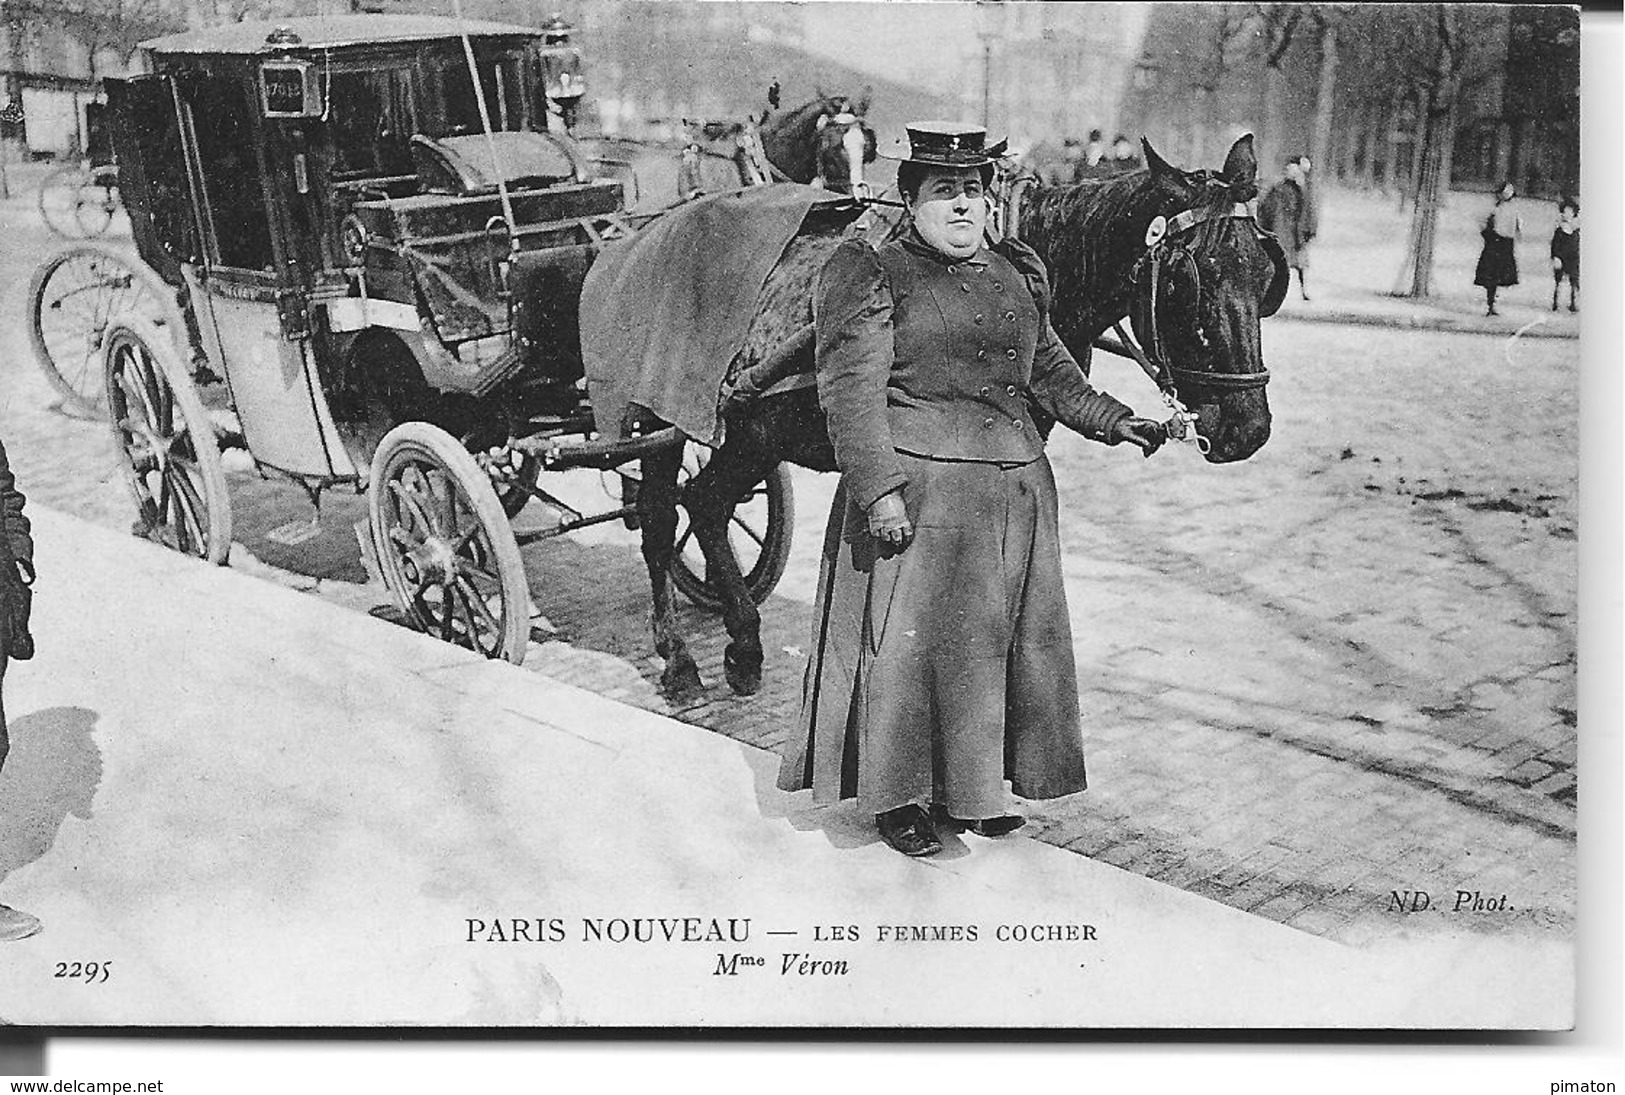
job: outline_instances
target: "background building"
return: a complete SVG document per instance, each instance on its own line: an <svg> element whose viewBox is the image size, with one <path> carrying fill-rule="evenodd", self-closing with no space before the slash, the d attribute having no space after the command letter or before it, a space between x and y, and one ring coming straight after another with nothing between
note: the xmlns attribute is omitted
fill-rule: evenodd
<svg viewBox="0 0 1625 1095"><path fill-rule="evenodd" d="M1207 166L1241 132L1255 132L1267 174L1278 174L1282 156L1308 152L1341 181L1406 191L1418 175L1424 125L1430 117L1451 131L1445 162L1453 186L1489 190L1509 176L1527 193L1548 197L1573 192L1578 183L1579 34L1577 9L1544 5L1403 5L1162 4L1152 8L1140 54L1127 75L1122 104L1125 127L1146 134L1171 160Z"/></svg>

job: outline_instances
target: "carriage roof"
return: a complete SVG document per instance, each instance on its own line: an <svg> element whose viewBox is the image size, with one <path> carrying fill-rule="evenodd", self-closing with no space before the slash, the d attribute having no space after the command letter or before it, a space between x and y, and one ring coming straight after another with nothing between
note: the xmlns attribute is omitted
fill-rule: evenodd
<svg viewBox="0 0 1625 1095"><path fill-rule="evenodd" d="M401 15L351 14L229 24L160 37L143 42L140 47L157 55L204 55L273 56L358 47L458 39L465 31L474 38L542 38L543 30L518 25L426 15ZM284 27L300 38L297 45L283 44L275 32Z"/></svg>

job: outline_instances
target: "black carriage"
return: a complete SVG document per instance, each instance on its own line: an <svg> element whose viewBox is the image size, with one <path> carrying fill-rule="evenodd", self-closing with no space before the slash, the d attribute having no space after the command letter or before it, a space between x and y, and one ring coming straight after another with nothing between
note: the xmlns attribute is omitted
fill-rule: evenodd
<svg viewBox="0 0 1625 1095"><path fill-rule="evenodd" d="M595 467L620 477L621 508L585 517L561 506L562 519L524 538L540 538L601 521L633 520L637 479L624 466L656 448L684 443L673 429L613 440L597 438L583 378L576 313L582 280L600 247L631 232L621 183L596 176L551 93L580 86L579 55L552 30L422 16L353 16L228 25L146 42L152 74L108 83L109 115L140 265L124 271L106 254L92 288L162 285L170 294L155 326L130 309L107 308L83 338L100 352L106 403L148 534L185 552L223 563L231 542L230 507L216 439L224 432L248 451L260 473L290 477L315 492L338 487L368 491L371 539L383 578L404 611L423 629L494 657L522 660L529 634L529 591L511 518L533 496L552 501L537 481L544 470ZM780 475L760 492L736 551L759 599L777 582L787 549L788 480ZM699 562L678 561L678 584L703 603L710 597Z"/></svg>

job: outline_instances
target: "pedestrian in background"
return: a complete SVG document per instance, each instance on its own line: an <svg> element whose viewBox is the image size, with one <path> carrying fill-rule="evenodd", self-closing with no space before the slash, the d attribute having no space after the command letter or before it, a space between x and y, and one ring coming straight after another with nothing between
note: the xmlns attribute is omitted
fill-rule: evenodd
<svg viewBox="0 0 1625 1095"><path fill-rule="evenodd" d="M1310 240L1319 235L1319 221L1320 207L1318 189L1313 175L1312 162L1308 155L1300 155L1298 159L1307 212L1306 221Z"/></svg>
<svg viewBox="0 0 1625 1095"><path fill-rule="evenodd" d="M1078 181L1085 176L1084 165L1084 149L1075 137L1068 137L1063 140L1062 160L1055 169L1048 185L1067 185Z"/></svg>
<svg viewBox="0 0 1625 1095"><path fill-rule="evenodd" d="M33 547L30 522L24 513L25 497L16 487L3 444L0 442L0 687L10 658L27 658L33 655L33 642L28 623L30 594L29 587L34 580ZM0 903L0 941L14 941L33 935L42 928L38 918ZM3 767L9 748L2 695L0 695L0 771Z"/></svg>
<svg viewBox="0 0 1625 1095"><path fill-rule="evenodd" d="M1281 247L1288 267L1297 272L1301 296L1304 301L1310 300L1306 283L1309 244L1316 235L1318 219L1315 212L1303 166L1308 157L1294 156L1286 158L1283 178L1270 188L1260 203L1258 217L1260 225L1275 236Z"/></svg>
<svg viewBox="0 0 1625 1095"><path fill-rule="evenodd" d="M1559 290L1564 279L1568 279L1570 290L1568 310L1576 313L1579 276L1579 257L1580 239L1579 210L1576 200L1564 197L1559 205L1559 219L1551 240L1550 251L1554 282L1551 307L1552 312L1558 310Z"/></svg>
<svg viewBox="0 0 1625 1095"><path fill-rule="evenodd" d="M1521 221L1511 204L1516 191L1511 181L1505 181L1498 190L1495 207L1486 219L1481 230L1483 247L1475 269L1474 284L1485 288L1487 316L1499 315L1495 306L1498 289L1517 285L1519 280L1515 252L1515 243L1521 236Z"/></svg>
<svg viewBox="0 0 1625 1095"><path fill-rule="evenodd" d="M1077 681L1062 569L1055 483L1033 415L1035 406L1091 440L1113 445L1126 441L1150 456L1167 436L1161 426L1092 387L1047 320L1048 275L1034 250L1013 238L985 246L986 194L996 162L979 125L910 124L910 154L897 173L909 225L905 235L876 249L854 238L835 251L818 278L816 308L816 383L841 477L826 531L799 726L787 741L778 786L789 791L810 788L820 804L856 797L887 845L909 857L941 851L937 826L991 838L1011 833L1025 820L1009 810L1005 780L1024 798L1051 798L1084 790L1085 774Z"/></svg>
<svg viewBox="0 0 1625 1095"><path fill-rule="evenodd" d="M1141 165L1140 158L1132 143L1126 135L1119 133L1114 137L1112 152L1112 166L1119 172L1126 172L1138 169Z"/></svg>
<svg viewBox="0 0 1625 1095"><path fill-rule="evenodd" d="M1083 149L1083 165L1087 174L1092 176L1106 158L1107 150L1101 129L1095 128L1090 131L1088 140Z"/></svg>

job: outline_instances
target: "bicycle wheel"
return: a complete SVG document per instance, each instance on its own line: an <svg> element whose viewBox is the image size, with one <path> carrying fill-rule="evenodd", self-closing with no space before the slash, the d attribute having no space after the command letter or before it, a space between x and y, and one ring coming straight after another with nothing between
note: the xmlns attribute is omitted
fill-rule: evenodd
<svg viewBox="0 0 1625 1095"><path fill-rule="evenodd" d="M99 418L105 405L102 354L106 332L113 323L126 318L142 319L170 337L178 360L188 363L192 358L190 339L172 288L135 257L99 244L82 244L56 253L34 272L29 292L29 333L37 361L50 384L62 397L65 411Z"/></svg>

